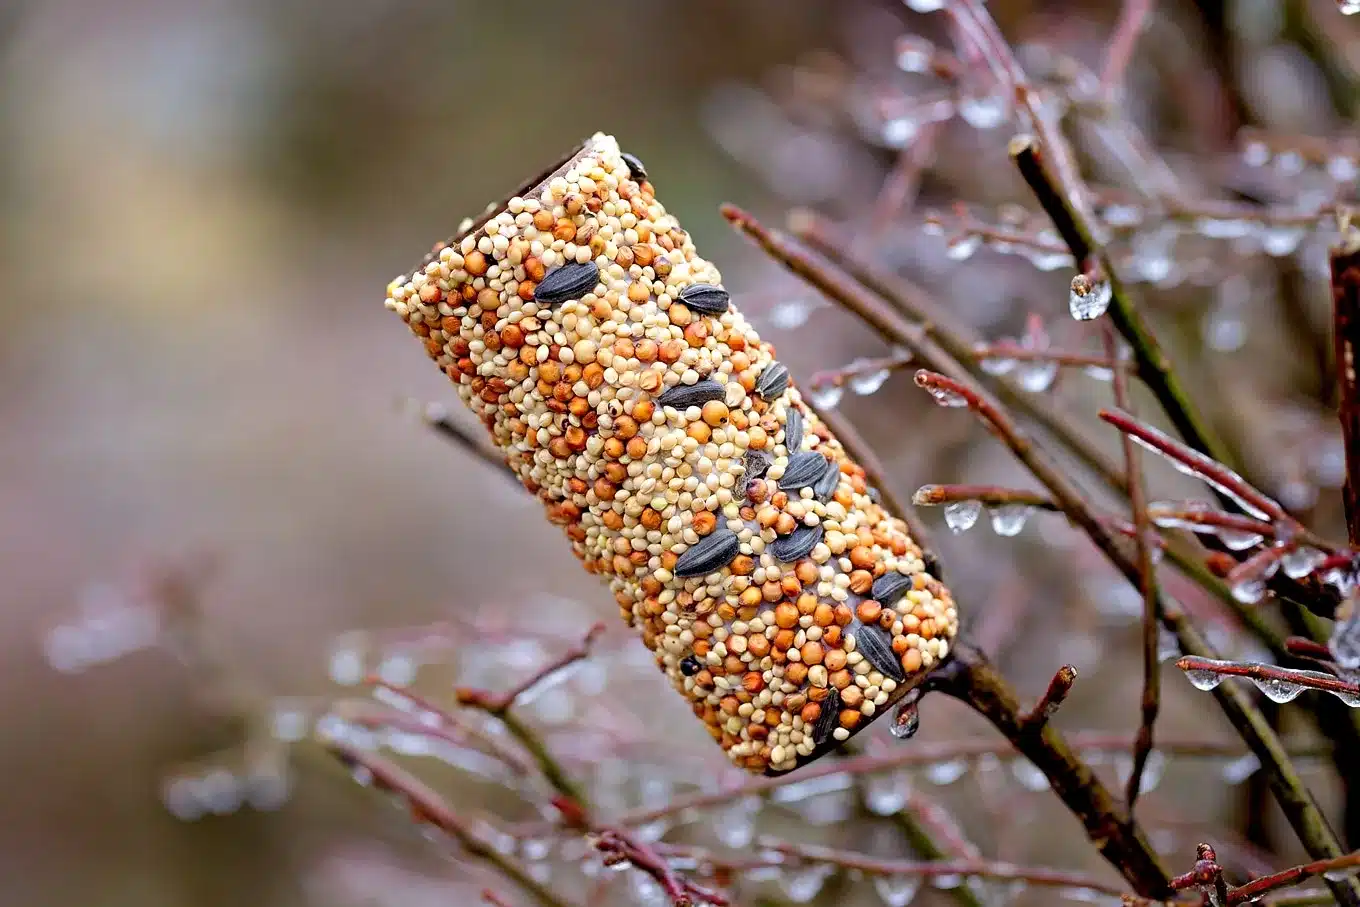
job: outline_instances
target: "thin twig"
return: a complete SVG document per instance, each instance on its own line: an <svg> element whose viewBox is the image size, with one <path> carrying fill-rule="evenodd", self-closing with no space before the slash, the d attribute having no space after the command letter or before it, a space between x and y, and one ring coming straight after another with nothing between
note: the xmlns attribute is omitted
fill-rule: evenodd
<svg viewBox="0 0 1360 907"><path fill-rule="evenodd" d="M501 721L509 733L523 745L545 778L558 793L572 801L584 817L589 815L589 803L580 787L568 774L540 737L519 719L511 708L520 696L549 676L587 657L595 640L604 630L603 623L596 623L588 632L582 641L505 693L493 693L482 689L462 688L455 691L455 696L460 705L483 710Z"/></svg>
<svg viewBox="0 0 1360 907"><path fill-rule="evenodd" d="M1077 678L1077 671L1073 665L1065 665L1056 672L1043 696L1029 712L1022 717L1021 722L1022 731L1027 734L1039 733L1056 713L1068 696Z"/></svg>
<svg viewBox="0 0 1360 907"><path fill-rule="evenodd" d="M1140 702L1140 723L1133 752L1133 764L1126 790L1126 800L1132 812L1141 789L1144 770L1154 744L1154 727L1160 707L1160 664L1158 656L1159 598L1152 546L1148 540L1151 533L1141 464L1135 444L1129 436L1123 435L1122 441L1138 562L1139 580L1138 587L1143 599L1142 637L1143 684ZM1116 404L1120 409L1133 412L1126 379L1122 370L1116 370L1113 380L1113 391ZM1111 361L1118 361L1118 341L1107 320L1103 331L1106 354Z"/></svg>
<svg viewBox="0 0 1360 907"><path fill-rule="evenodd" d="M697 903L725 907L730 903L725 896L691 882L678 875L671 867L669 861L650 845L627 832L612 828L602 828L595 831L595 848L604 854L606 863L626 862L654 878L674 907L692 907Z"/></svg>
<svg viewBox="0 0 1360 907"><path fill-rule="evenodd" d="M418 416L423 423L443 437L484 462L497 472L520 485L520 480L510 468L503 457L498 451L484 443L478 436L456 422L442 404L432 402L423 404L413 400L405 400L403 406Z"/></svg>
<svg viewBox="0 0 1360 907"><path fill-rule="evenodd" d="M1232 905L1246 903L1268 892L1297 884L1303 881L1330 873L1353 869L1360 866L1360 851L1296 866L1256 879L1251 882L1232 888L1228 893L1228 903Z"/></svg>
<svg viewBox="0 0 1360 907"><path fill-rule="evenodd" d="M1101 72L1101 93L1107 102L1112 101L1121 86L1135 47L1153 6L1152 0L1124 0L1116 27L1107 46L1104 66Z"/></svg>
<svg viewBox="0 0 1360 907"><path fill-rule="evenodd" d="M326 748L351 770L362 774L375 789L396 794L406 802L415 821L431 825L453 838L466 854L489 864L514 883L543 907L571 907L571 903L531 877L519 862L502 853L475 833L438 793L413 775L381 757L342 741L326 741Z"/></svg>
<svg viewBox="0 0 1360 907"><path fill-rule="evenodd" d="M856 869L871 875L934 878L945 876L977 877L1021 881L1034 886L1079 889L1117 896L1125 892L1124 888L1110 884L1090 875L1038 867L1025 867L1003 862L980 860L957 860L922 862L881 859L862 854L771 839L761 839L762 847L801 861L828 864L848 869Z"/></svg>
<svg viewBox="0 0 1360 907"><path fill-rule="evenodd" d="M1268 683L1296 685L1300 687L1353 697L1360 701L1360 683L1350 682L1326 673L1285 668L1268 664L1228 661L1195 657L1183 657L1177 661L1177 666L1185 671L1202 671L1225 676L1243 677Z"/></svg>

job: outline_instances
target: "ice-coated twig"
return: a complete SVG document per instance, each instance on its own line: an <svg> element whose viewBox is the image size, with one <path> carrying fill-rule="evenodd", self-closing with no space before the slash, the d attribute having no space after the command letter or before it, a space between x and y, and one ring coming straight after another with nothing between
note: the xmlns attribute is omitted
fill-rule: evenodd
<svg viewBox="0 0 1360 907"><path fill-rule="evenodd" d="M500 720L506 728L526 749L547 781L564 797L569 798L584 815L589 815L589 803L580 787L568 774L540 737L517 717L512 708L519 697L549 676L589 656L593 643L604 632L604 624L598 623L592 626L580 643L568 649L560 656L506 692L496 693L480 689L462 688L455 691L456 700L461 705L482 710Z"/></svg>
<svg viewBox="0 0 1360 907"><path fill-rule="evenodd" d="M1135 47L1154 5L1153 0L1124 0L1116 27L1108 42L1100 78L1101 94L1107 102L1113 101L1121 86Z"/></svg>
<svg viewBox="0 0 1360 907"><path fill-rule="evenodd" d="M944 876L957 876L1019 881L1038 887L1076 889L1117 896L1127 890L1082 873L1036 867L1028 867L996 861L979 860L908 861L877 858L863 854L766 838L761 841L762 848L798 861L832 865L847 869L856 869L869 875L886 876L911 876L923 878L936 878Z"/></svg>
<svg viewBox="0 0 1360 907"><path fill-rule="evenodd" d="M488 864L514 883L542 907L571 907L572 903L533 878L518 861L500 851L473 831L472 827L436 792L415 776L380 756L342 741L330 740L324 745L341 763L375 789L396 795L404 802L416 822L433 826L451 837L467 855Z"/></svg>
<svg viewBox="0 0 1360 907"><path fill-rule="evenodd" d="M1304 688L1322 691L1346 697L1360 705L1360 683L1340 679L1333 675L1315 671L1297 670L1267 664L1248 662L1236 662L1194 657L1183 657L1177 661L1177 667L1187 672L1201 672L1221 676L1242 677L1274 686L1280 691L1279 695L1295 695Z"/></svg>
<svg viewBox="0 0 1360 907"><path fill-rule="evenodd" d="M593 833L596 849L605 855L605 864L626 862L654 879L674 907L694 907L698 904L726 907L729 902L724 895L693 883L683 878L672 869L669 861L657 849L622 830L611 828L600 828Z"/></svg>
<svg viewBox="0 0 1360 907"><path fill-rule="evenodd" d="M1126 800L1131 812L1142 788L1143 773L1154 744L1154 727L1160 708L1160 669L1158 632L1160 624L1158 587L1143 474L1136 446L1127 434L1122 439L1137 557L1138 588L1143 600L1142 635L1143 684L1140 702L1140 722L1133 751L1133 764L1126 790ZM1119 370L1113 376L1113 390L1116 406L1125 411L1132 411L1126 374ZM1107 357L1112 361L1118 361L1118 340L1108 321L1103 324L1103 337Z"/></svg>

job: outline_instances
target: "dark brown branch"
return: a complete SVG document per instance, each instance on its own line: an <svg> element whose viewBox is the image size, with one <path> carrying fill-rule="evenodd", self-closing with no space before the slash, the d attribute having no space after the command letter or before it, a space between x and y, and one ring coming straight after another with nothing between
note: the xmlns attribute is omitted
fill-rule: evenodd
<svg viewBox="0 0 1360 907"><path fill-rule="evenodd" d="M1140 894L1163 899L1170 894L1169 880L1149 842L1125 809L1053 728L1047 725L1032 731L1026 722L1026 715L1013 691L981 652L964 643L956 646L952 658L926 681L929 689L942 691L960 700L985 717L1046 776L1055 792L1084 826L1088 836L1102 854Z"/></svg>
<svg viewBox="0 0 1360 907"><path fill-rule="evenodd" d="M414 400L406 400L404 406L419 417L423 423L443 437L482 461L518 485L520 480L509 467L501 454L455 421L441 404L435 403L422 404Z"/></svg>

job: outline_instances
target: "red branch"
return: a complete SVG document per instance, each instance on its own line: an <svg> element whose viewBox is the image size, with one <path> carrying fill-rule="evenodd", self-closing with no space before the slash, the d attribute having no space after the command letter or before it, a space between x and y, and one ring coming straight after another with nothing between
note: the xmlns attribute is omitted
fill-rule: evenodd
<svg viewBox="0 0 1360 907"><path fill-rule="evenodd" d="M1056 713L1069 694L1077 678L1077 671L1073 665L1064 665L1055 673L1045 693L1032 709L1022 719L1023 730L1027 733L1034 733L1040 730Z"/></svg>
<svg viewBox="0 0 1360 907"><path fill-rule="evenodd" d="M1360 697L1360 684L1342 680L1334 676L1318 672L1297 670L1259 663L1229 662L1186 655L1177 661L1177 666L1185 671L1208 671L1219 675L1243 677L1251 679L1296 684L1303 687L1333 693L1347 694Z"/></svg>

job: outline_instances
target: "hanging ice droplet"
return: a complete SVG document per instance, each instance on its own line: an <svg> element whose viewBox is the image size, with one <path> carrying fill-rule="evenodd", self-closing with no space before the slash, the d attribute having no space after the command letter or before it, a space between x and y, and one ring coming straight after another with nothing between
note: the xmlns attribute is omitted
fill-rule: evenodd
<svg viewBox="0 0 1360 907"><path fill-rule="evenodd" d="M44 643L44 654L50 666L61 673L79 673L96 660L92 652L94 646L90 635L82 624L64 624L56 627L49 632Z"/></svg>
<svg viewBox="0 0 1360 907"><path fill-rule="evenodd" d="M873 884L876 892L887 907L907 907L914 898L922 886L923 880L921 876L880 876L875 878Z"/></svg>
<svg viewBox="0 0 1360 907"><path fill-rule="evenodd" d="M1058 373L1059 367L1057 363L1049 360L1033 360L1022 363L1017 372L1017 380L1022 389L1031 393L1040 393L1050 389Z"/></svg>
<svg viewBox="0 0 1360 907"><path fill-rule="evenodd" d="M897 705L890 728L890 732L893 737L900 740L908 739L915 735L919 728L920 722L918 705L920 696L917 691L912 691Z"/></svg>
<svg viewBox="0 0 1360 907"><path fill-rule="evenodd" d="M989 130L999 126L1007 120L1009 112L1005 96L998 92L986 95L965 97L959 100L957 107L958 115L969 125L976 129Z"/></svg>
<svg viewBox="0 0 1360 907"><path fill-rule="evenodd" d="M1213 239L1235 239L1250 235L1254 228L1250 221L1228 218L1218 218L1202 217L1195 222L1195 229L1203 236Z"/></svg>
<svg viewBox="0 0 1360 907"><path fill-rule="evenodd" d="M1360 670L1360 609L1355 609L1355 603L1352 603L1353 613L1348 619L1336 621L1328 645L1334 659L1339 667L1347 671Z"/></svg>
<svg viewBox="0 0 1360 907"><path fill-rule="evenodd" d="M946 786L960 779L968 771L968 762L965 758L956 759L933 763L926 768L925 773L927 779L930 783L941 786Z"/></svg>
<svg viewBox="0 0 1360 907"><path fill-rule="evenodd" d="M1271 256L1280 257L1290 255L1297 249L1305 234L1303 227L1287 225L1273 225L1264 227L1260 234L1260 239L1263 250Z"/></svg>
<svg viewBox="0 0 1360 907"><path fill-rule="evenodd" d="M1069 297L1069 310L1074 319L1080 321L1094 320L1105 314L1112 300L1112 286L1107 280L1093 280L1084 274L1077 274L1071 281Z"/></svg>
<svg viewBox="0 0 1360 907"><path fill-rule="evenodd" d="M1171 632L1164 627L1158 626L1158 639L1157 658L1160 664L1180 655L1180 646L1178 638Z"/></svg>
<svg viewBox="0 0 1360 907"><path fill-rule="evenodd" d="M1334 695L1346 705L1351 708L1360 708L1360 694L1354 691L1344 690L1332 691Z"/></svg>
<svg viewBox="0 0 1360 907"><path fill-rule="evenodd" d="M1335 181L1341 183L1353 182L1360 173L1360 167L1354 159L1341 155L1337 155L1329 159L1326 165L1327 174Z"/></svg>
<svg viewBox="0 0 1360 907"><path fill-rule="evenodd" d="M412 684L416 677L418 666L416 660L406 653L395 653L383 659L378 668L378 676L386 684L396 687L403 687Z"/></svg>
<svg viewBox="0 0 1360 907"><path fill-rule="evenodd" d="M720 842L725 846L735 849L741 849L749 846L754 838L756 825L755 818L760 806L760 800L756 798L742 798L724 812L715 824L715 829Z"/></svg>
<svg viewBox="0 0 1360 907"><path fill-rule="evenodd" d="M1033 792L1040 792L1046 790L1050 785L1048 779L1043 773L1031 760L1022 757L1014 760L1011 765L1011 773L1018 783L1027 790Z"/></svg>
<svg viewBox="0 0 1360 907"><path fill-rule="evenodd" d="M811 312L811 307L803 300L788 300L777 304L770 311L770 321L775 328L783 330L791 330L801 326L807 322Z"/></svg>
<svg viewBox="0 0 1360 907"><path fill-rule="evenodd" d="M896 47L896 64L903 72L920 73L926 72L929 68L935 52L934 45L924 39L914 35L909 35L899 38Z"/></svg>
<svg viewBox="0 0 1360 907"><path fill-rule="evenodd" d="M330 654L329 673L332 682L342 686L353 686L362 682L365 671L365 659L357 644L357 639L347 637L339 642Z"/></svg>
<svg viewBox="0 0 1360 907"><path fill-rule="evenodd" d="M1303 685L1273 678L1251 678L1252 683L1269 699L1276 703L1288 703L1301 694L1304 689Z"/></svg>
<svg viewBox="0 0 1360 907"><path fill-rule="evenodd" d="M1148 754L1140 781L1140 793L1150 793L1160 784L1166 765L1166 758L1159 750L1153 749ZM1121 787L1126 786L1132 774L1133 762L1131 754L1122 752L1116 760L1116 771Z"/></svg>
<svg viewBox="0 0 1360 907"><path fill-rule="evenodd" d="M849 380L850 387L855 394L869 396L879 390L889 377L889 369L883 368L872 371L857 371Z"/></svg>
<svg viewBox="0 0 1360 907"><path fill-rule="evenodd" d="M882 816L893 815L904 808L911 794L911 784L909 776L904 772L890 772L870 776L866 781L864 787L865 804L871 813Z"/></svg>
<svg viewBox="0 0 1360 907"><path fill-rule="evenodd" d="M1323 872L1322 877L1327 880L1334 882L1340 882L1345 880L1357 872L1356 867L1343 867ZM1360 10L1360 1L1357 4L1357 10Z"/></svg>
<svg viewBox="0 0 1360 907"><path fill-rule="evenodd" d="M1318 549L1307 546L1300 546L1281 557L1281 568L1288 577L1295 579L1301 579L1312 573L1326 558L1326 554Z"/></svg>
<svg viewBox="0 0 1360 907"><path fill-rule="evenodd" d="M1245 530L1226 528L1219 528L1215 531L1201 526L1197 530L1208 532L1217 536L1227 548L1233 551L1243 551L1255 547L1264 541L1263 535Z"/></svg>
<svg viewBox="0 0 1360 907"><path fill-rule="evenodd" d="M1215 671L1203 669L1190 669L1185 671L1185 676L1194 687L1203 691L1209 691L1215 688L1222 682L1223 676Z"/></svg>
<svg viewBox="0 0 1360 907"><path fill-rule="evenodd" d="M914 11L920 13L927 13L939 11L944 8L946 0L904 0L905 4Z"/></svg>
<svg viewBox="0 0 1360 907"><path fill-rule="evenodd" d="M821 387L812 389L809 394L809 399L814 407L827 410L834 409L842 399L844 392L843 388L832 384L828 384Z"/></svg>
<svg viewBox="0 0 1360 907"><path fill-rule="evenodd" d="M1105 366L1093 365L1088 365L1083 370L1086 375L1094 380L1108 383L1112 381L1114 377L1114 370Z"/></svg>
<svg viewBox="0 0 1360 907"><path fill-rule="evenodd" d="M813 900L821 890L832 869L828 866L819 864L786 871L781 878L781 885L787 898L794 903L807 903Z"/></svg>
<svg viewBox="0 0 1360 907"><path fill-rule="evenodd" d="M981 503L975 500L949 502L944 506L944 514L946 523L953 533L960 534L971 528L977 521L981 513L982 507Z"/></svg>
<svg viewBox="0 0 1360 907"><path fill-rule="evenodd" d="M885 120L881 128L882 142L890 148L899 149L903 148L912 142L919 132L919 122L911 117L901 116Z"/></svg>
<svg viewBox="0 0 1360 907"><path fill-rule="evenodd" d="M991 508L989 512L992 528L997 535L1007 537L1017 536L1023 529L1032 508L1025 504L1008 504Z"/></svg>
<svg viewBox="0 0 1360 907"><path fill-rule="evenodd" d="M938 405L948 408L959 408L968 406L968 399L963 394L949 388L937 386L928 386L927 390Z"/></svg>
<svg viewBox="0 0 1360 907"><path fill-rule="evenodd" d="M1338 0L1338 9L1342 15L1354 15L1360 12L1360 0Z"/></svg>
<svg viewBox="0 0 1360 907"><path fill-rule="evenodd" d="M1238 601L1244 604L1256 604L1265 596L1266 584L1262 578L1242 579L1231 586L1232 596Z"/></svg>
<svg viewBox="0 0 1360 907"><path fill-rule="evenodd" d="M1074 260L1070 254L1065 252L1052 252L1036 249L1029 252L1028 257L1035 268L1041 271L1048 272L1073 266Z"/></svg>
<svg viewBox="0 0 1360 907"><path fill-rule="evenodd" d="M964 261L971 257L981 246L981 237L975 234L968 234L959 237L949 242L946 248L946 256L950 259L956 261Z"/></svg>
<svg viewBox="0 0 1360 907"><path fill-rule="evenodd" d="M1262 767L1259 758L1253 753L1248 753L1243 756L1225 763L1221 771L1221 775L1225 782L1232 784L1239 784L1244 782Z"/></svg>
<svg viewBox="0 0 1360 907"><path fill-rule="evenodd" d="M995 376L1002 376L1014 370L1018 364L1017 360L1008 358L994 357L984 357L979 361L979 366L984 373Z"/></svg>

